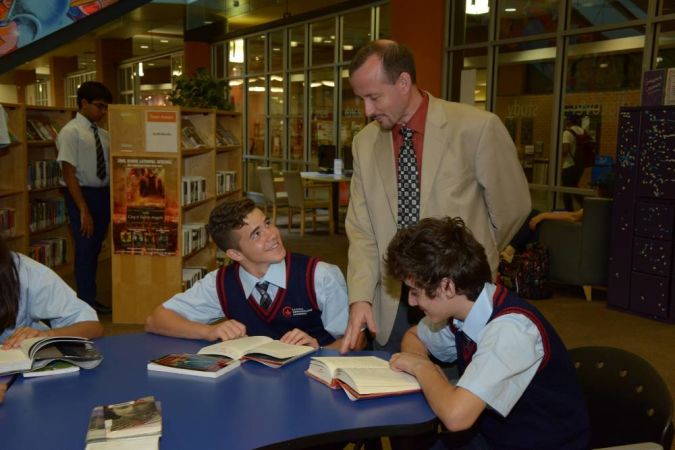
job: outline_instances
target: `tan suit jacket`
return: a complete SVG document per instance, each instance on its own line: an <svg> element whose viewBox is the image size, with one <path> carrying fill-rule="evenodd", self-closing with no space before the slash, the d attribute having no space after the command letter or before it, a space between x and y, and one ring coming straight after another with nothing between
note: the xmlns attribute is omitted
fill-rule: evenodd
<svg viewBox="0 0 675 450"><path fill-rule="evenodd" d="M429 95L429 104L425 128L421 175L421 201L420 218L431 217L458 216L462 218L484 248L494 274L497 266L499 250L505 247L531 210L531 201L527 183L512 140L498 117L491 113L469 106L440 100ZM372 301L374 318L380 328L376 340L383 345L388 341L398 307L401 283L386 276L383 260L387 247L397 230L397 179L391 131L382 131L377 121L373 121L355 136L352 147L354 171L350 189L350 201L346 221L346 230L350 243L349 247L347 284L350 303L358 301Z"/></svg>

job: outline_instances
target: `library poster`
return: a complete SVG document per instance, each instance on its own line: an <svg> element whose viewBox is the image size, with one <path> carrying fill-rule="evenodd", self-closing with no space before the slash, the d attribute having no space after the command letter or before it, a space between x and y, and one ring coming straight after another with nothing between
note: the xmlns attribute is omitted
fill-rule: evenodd
<svg viewBox="0 0 675 450"><path fill-rule="evenodd" d="M113 157L113 249L116 254L170 256L177 255L178 239L177 229L180 209L177 190L171 187L179 186L177 162L173 159Z"/></svg>

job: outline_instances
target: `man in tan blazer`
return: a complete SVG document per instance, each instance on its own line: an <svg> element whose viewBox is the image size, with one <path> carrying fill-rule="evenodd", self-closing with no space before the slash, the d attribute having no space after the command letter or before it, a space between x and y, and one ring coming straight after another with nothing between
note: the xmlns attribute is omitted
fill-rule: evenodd
<svg viewBox="0 0 675 450"><path fill-rule="evenodd" d="M401 303L401 283L386 276L383 258L389 243L397 231L398 200L397 187L398 159L402 139L398 130L403 125L412 128L417 167L420 205L419 218L429 217L460 216L486 251L493 273L497 269L499 249L504 248L532 209L528 187L513 141L497 115L473 107L437 99L416 87L414 58L407 48L392 41L381 40L369 43L358 52L350 67L350 81L355 94L363 99L366 115L374 120L355 136L352 147L354 172L352 177L346 225L349 244L347 283L350 306L350 318L341 350L345 352L354 345L359 331L366 327L376 335L375 348L399 352L401 337L409 325L405 318L407 298Z"/></svg>

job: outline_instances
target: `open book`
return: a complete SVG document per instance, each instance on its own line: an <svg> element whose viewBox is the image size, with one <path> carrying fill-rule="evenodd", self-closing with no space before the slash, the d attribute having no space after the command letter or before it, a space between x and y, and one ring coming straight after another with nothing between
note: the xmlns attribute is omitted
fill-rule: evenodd
<svg viewBox="0 0 675 450"><path fill-rule="evenodd" d="M147 366L148 370L212 378L216 378L240 366L240 361L231 359L226 357L217 356L181 353L182 354L169 354L150 361Z"/></svg>
<svg viewBox="0 0 675 450"><path fill-rule="evenodd" d="M232 359L253 360L271 367L276 368L295 360L315 351L315 348L308 346L286 344L265 336L251 336L220 342L203 348L199 350L198 354L207 355L216 355L225 356Z"/></svg>
<svg viewBox="0 0 675 450"><path fill-rule="evenodd" d="M419 392L421 388L416 378L406 373L394 371L389 366L388 361L372 356L355 357L312 357L306 374L312 378L325 384L334 389L342 388L352 401L364 398L370 398L405 394L415 392Z"/></svg>
<svg viewBox="0 0 675 450"><path fill-rule="evenodd" d="M159 449L158 443L162 430L161 408L159 402L156 402L153 396L149 396L127 402L95 407L90 417L86 441L86 450L129 449Z"/></svg>
<svg viewBox="0 0 675 450"><path fill-rule="evenodd" d="M22 342L19 348L13 349L0 349L0 374L29 371L43 367L55 360L61 360L69 362L85 369L90 369L99 365L103 358L89 339L70 336L62 336L60 337L38 337L26 339Z"/></svg>
<svg viewBox="0 0 675 450"><path fill-rule="evenodd" d="M23 372L23 377L25 378L40 377L56 375L79 372L80 368L79 366L71 364L62 360L55 360L40 368L27 371Z"/></svg>

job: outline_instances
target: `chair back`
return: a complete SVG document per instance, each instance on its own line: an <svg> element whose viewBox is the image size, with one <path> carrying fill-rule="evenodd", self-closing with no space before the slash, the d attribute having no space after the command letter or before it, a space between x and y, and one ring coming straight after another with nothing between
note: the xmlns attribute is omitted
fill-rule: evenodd
<svg viewBox="0 0 675 450"><path fill-rule="evenodd" d="M305 195L301 175L299 171L285 171L283 174L285 186L287 193L289 206L293 208L303 208Z"/></svg>
<svg viewBox="0 0 675 450"><path fill-rule="evenodd" d="M275 204L276 202L276 192L275 190L273 176L271 167L256 167L263 195L268 203Z"/></svg>
<svg viewBox="0 0 675 450"><path fill-rule="evenodd" d="M673 406L672 398L667 386L657 371L644 359L630 352L617 348L592 346L570 349L569 354L576 368L586 401L591 422L592 433L591 448L597 448L651 442L659 443L664 449L670 449L673 438L673 426L672 422Z"/></svg>

